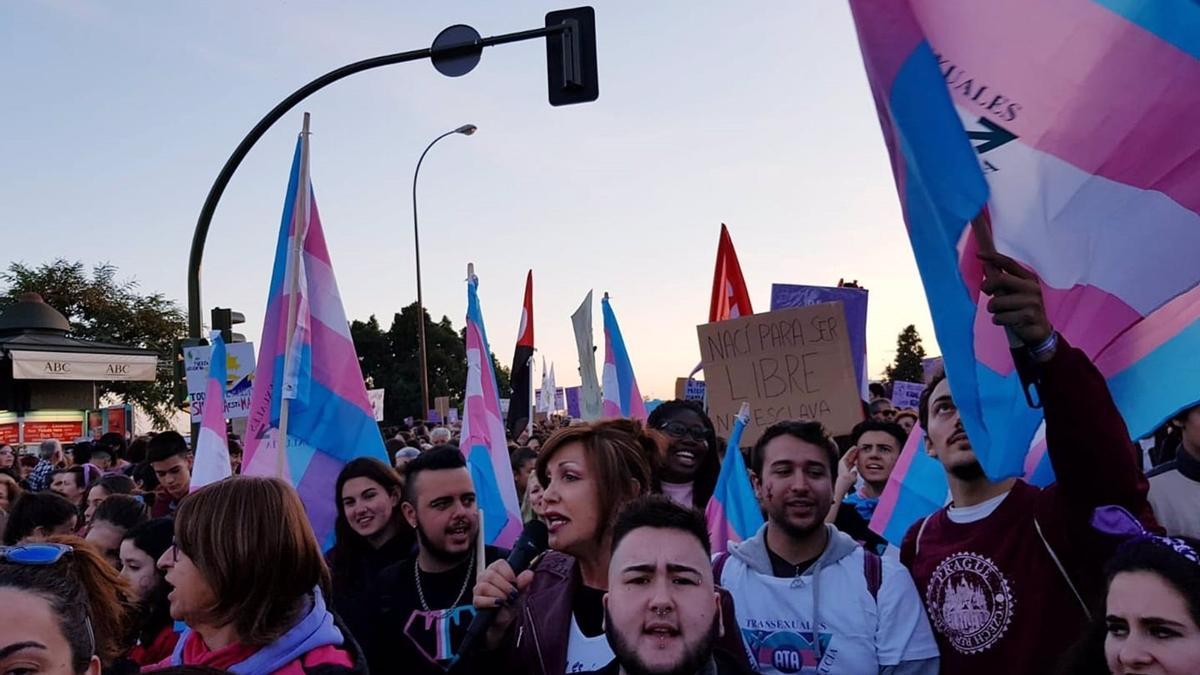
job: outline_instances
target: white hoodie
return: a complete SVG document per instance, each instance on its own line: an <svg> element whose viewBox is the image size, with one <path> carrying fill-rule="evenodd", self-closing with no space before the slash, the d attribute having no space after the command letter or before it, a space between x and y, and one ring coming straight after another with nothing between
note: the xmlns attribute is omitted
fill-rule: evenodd
<svg viewBox="0 0 1200 675"><path fill-rule="evenodd" d="M882 582L876 598L872 597L865 578L863 549L847 535L828 524L829 541L823 554L800 576L792 579L775 577L765 543L766 523L752 538L732 547L718 583L732 594L742 638L757 670L764 673L787 675L818 673L836 675L936 675L939 667L939 653L922 602L908 571L894 558L881 558Z"/></svg>

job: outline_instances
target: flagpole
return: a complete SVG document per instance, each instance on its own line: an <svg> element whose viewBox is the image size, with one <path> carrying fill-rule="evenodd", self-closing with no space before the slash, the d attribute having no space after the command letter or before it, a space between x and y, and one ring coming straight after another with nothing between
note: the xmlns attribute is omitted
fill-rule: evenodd
<svg viewBox="0 0 1200 675"><path fill-rule="evenodd" d="M311 200L309 189L309 142L310 114L306 111L303 116L300 171L294 220L297 224L293 229L288 270L288 285L289 291L288 316L285 328L284 377L285 381L281 382L281 403L276 464L276 478L285 479L286 455L288 445L287 436L290 402L294 392L290 396L284 390L288 371L287 363L290 357L297 320L297 314L299 275L303 245L309 220Z"/></svg>

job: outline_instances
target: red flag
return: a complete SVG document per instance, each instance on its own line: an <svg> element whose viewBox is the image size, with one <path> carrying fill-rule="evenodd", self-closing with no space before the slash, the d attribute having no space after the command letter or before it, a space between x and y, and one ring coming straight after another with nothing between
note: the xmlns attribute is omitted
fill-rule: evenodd
<svg viewBox="0 0 1200 675"><path fill-rule="evenodd" d="M722 223L716 262L710 307L709 322L713 322L752 315L751 301L733 245L726 226Z"/></svg>
<svg viewBox="0 0 1200 675"><path fill-rule="evenodd" d="M531 362L534 346L532 269L527 276L525 291L516 347L510 375L510 405L507 417L507 426L514 439L526 428L531 418L530 403Z"/></svg>

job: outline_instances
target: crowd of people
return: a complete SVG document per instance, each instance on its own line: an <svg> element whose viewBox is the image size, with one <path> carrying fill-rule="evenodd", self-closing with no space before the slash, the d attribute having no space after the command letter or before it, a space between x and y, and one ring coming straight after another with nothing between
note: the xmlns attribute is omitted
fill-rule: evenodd
<svg viewBox="0 0 1200 675"><path fill-rule="evenodd" d="M454 427L421 425L383 430L392 465L364 457L345 464L330 496L338 511L332 546L322 552L295 489L279 479L240 476L236 441L231 478L192 490L192 453L184 437L169 431L131 442L113 434L68 448L47 440L31 458L0 447L0 513L4 514L0 569L0 673L230 672L235 673L492 673L672 675L796 674L1199 673L1200 656L1200 407L1183 411L1145 448L1132 441L1096 367L1048 324L1037 285L1001 256L985 290L1004 301L992 309L1029 349L1045 414L1047 446L1057 482L1043 489L1016 478L993 480L984 473L958 413L950 380L940 373L927 384L916 411L896 410L887 400L871 400L852 434L834 439L818 420L790 420L773 424L742 452L765 523L753 536L714 551L704 511L713 497L726 447L701 403L674 400L656 407L646 421L541 419L510 440L511 469L525 520L545 523L549 548L527 569L513 569L506 550L481 545L477 490ZM924 451L941 465L949 485L949 503L914 524L901 542L888 542L868 527L916 422ZM473 621L488 616L468 650L463 647Z"/></svg>

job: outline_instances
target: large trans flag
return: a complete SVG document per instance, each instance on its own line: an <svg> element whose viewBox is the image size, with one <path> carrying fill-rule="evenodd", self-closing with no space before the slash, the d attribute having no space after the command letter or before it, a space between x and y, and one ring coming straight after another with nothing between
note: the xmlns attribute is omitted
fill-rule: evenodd
<svg viewBox="0 0 1200 675"><path fill-rule="evenodd" d="M370 457L389 462L368 396L336 283L308 173L307 133L297 143L278 240L261 343L252 392L251 409L247 424L244 474L276 476L289 480L300 493L319 543L326 549L331 545L338 501L335 494L336 477L346 462L358 457Z"/></svg>
<svg viewBox="0 0 1200 675"><path fill-rule="evenodd" d="M754 493L740 448L740 442L750 414L749 403L743 402L740 410L735 418L713 495L706 507L705 512L712 553L726 552L728 544L743 541L753 536L764 522L760 506Z"/></svg>
<svg viewBox="0 0 1200 675"><path fill-rule="evenodd" d="M622 417L644 421L648 418L648 412L639 390L629 354L607 293L602 297L602 307L606 346L602 385L603 393L603 416L609 418Z"/></svg>
<svg viewBox="0 0 1200 675"><path fill-rule="evenodd" d="M466 351L468 369L460 446L468 463L477 494L477 502L484 515L484 533L487 543L506 548L511 547L522 530L520 506L512 474L503 419L501 415L497 383L477 292L478 278L469 271L467 284Z"/></svg>
<svg viewBox="0 0 1200 675"><path fill-rule="evenodd" d="M1050 480L1049 466L1027 467L1031 445L1045 463L1044 443L1036 441L1042 412L1027 405L1003 330L992 324L979 288L983 275L971 222L987 205L997 250L1018 260L1040 276L1051 321L1065 339L1086 352L1102 372L1134 438L1146 435L1177 411L1196 401L1200 370L1200 267L1193 261L1200 244L1200 127L1194 123L1200 100L1200 5L1191 0L1005 0L850 0L861 47L911 241L960 414L982 464L992 479L1031 474Z"/></svg>

